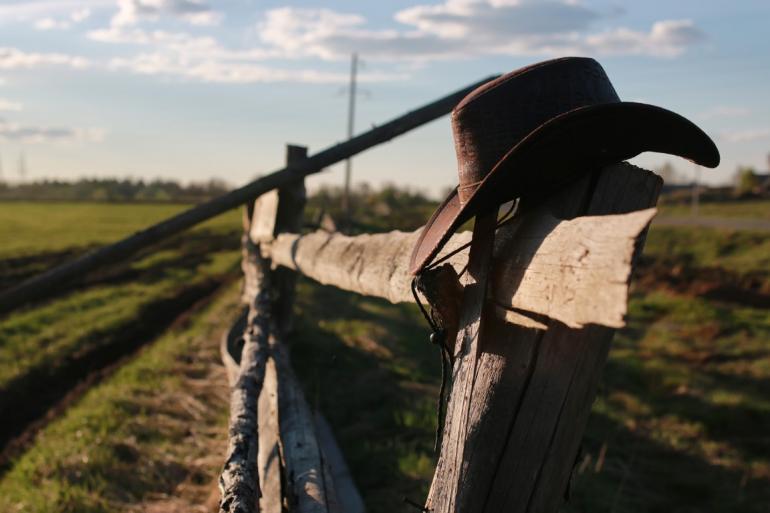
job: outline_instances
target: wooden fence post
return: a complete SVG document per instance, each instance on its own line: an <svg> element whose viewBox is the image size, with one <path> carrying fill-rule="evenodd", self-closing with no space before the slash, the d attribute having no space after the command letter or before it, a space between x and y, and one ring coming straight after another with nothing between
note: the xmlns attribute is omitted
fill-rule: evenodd
<svg viewBox="0 0 770 513"><path fill-rule="evenodd" d="M235 378L231 412L250 411L252 416L248 425L231 421L230 446L247 439L246 447L252 450L253 461L240 458L237 476L226 466L222 475L223 491L222 511L234 511L231 505L248 503L244 512L280 513L286 509L300 513L326 513L339 511L330 470L325 462L317 436L313 414L289 365L289 354L282 340L291 327L292 310L295 293L296 272L287 268L272 268L269 256L263 256L260 246L287 231L301 232L305 197L304 175L297 173L297 179L280 188L261 195L245 213L251 217L244 220L243 258L244 282L243 297L250 307L243 338L245 342L239 370L230 372ZM245 368L243 360L247 349L255 351L251 334L262 325L266 326L266 335L258 339L262 363L258 398L252 394L247 397L235 391L250 369ZM307 148L287 145L287 168L289 172L306 160ZM234 336L225 336L222 358L231 368L235 366L238 348L232 347ZM258 501L253 501L249 485L261 493Z"/></svg>
<svg viewBox="0 0 770 513"><path fill-rule="evenodd" d="M614 329L593 324L576 330L550 318L538 318L548 329L527 328L505 322L486 307L481 315L478 358L457 358L453 374L454 381L448 407L441 452L425 508L433 513L556 512L561 505L607 355ZM628 212L655 205L660 188L660 178L629 166L602 170L574 185L549 202L550 211L560 218ZM462 328L457 338L460 345L463 334ZM493 276L488 286L496 286ZM503 259L506 251L496 252ZM516 244L515 236L508 242Z"/></svg>
<svg viewBox="0 0 770 513"><path fill-rule="evenodd" d="M273 236L276 237L281 233L289 232L294 233L302 233L304 210L306 202L306 190L303 176L278 190L278 206ZM284 267L276 267L274 271L274 279L273 286L276 296L275 311L279 331L283 337L290 332L293 325L292 314L297 276L296 272ZM293 166L305 160L308 154L307 147L295 145L287 145L286 152L286 167L291 170Z"/></svg>

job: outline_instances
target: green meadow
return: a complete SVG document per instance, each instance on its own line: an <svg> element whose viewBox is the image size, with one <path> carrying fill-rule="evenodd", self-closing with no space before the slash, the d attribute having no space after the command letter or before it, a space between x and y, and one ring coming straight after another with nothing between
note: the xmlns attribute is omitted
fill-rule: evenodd
<svg viewBox="0 0 770 513"><path fill-rule="evenodd" d="M148 341L47 424L0 476L0 508L4 511L127 511L213 508L216 503L216 481L226 440L227 392L217 354L219 337L237 313L240 218L235 211L180 236L128 263L87 278L76 292L63 293L0 320L0 389L24 382L24 376L54 375L66 362L103 347L125 344L135 336ZM574 475L567 512L768 511L770 494L770 322L770 247L767 234L695 228L652 227L632 291L627 327L617 332ZM292 359L311 405L324 413L331 424L370 512L402 511L404 496L419 502L426 494L435 461L433 446L440 375L439 355L427 340L428 331L416 308L346 293L302 279L298 289L296 330L290 339ZM19 222L17 230L0 223L3 238L14 241L0 250L1 278L26 276L56 261L125 235L183 207L170 205L40 204L0 204L0 218ZM186 314L175 322L143 331L136 326L158 322L154 312ZM187 302L178 300L183 290L194 290Z"/></svg>

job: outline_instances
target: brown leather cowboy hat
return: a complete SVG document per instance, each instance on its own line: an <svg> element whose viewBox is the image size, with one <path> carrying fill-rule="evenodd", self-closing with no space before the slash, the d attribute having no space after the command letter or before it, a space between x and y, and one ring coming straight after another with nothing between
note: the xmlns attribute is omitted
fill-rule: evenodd
<svg viewBox="0 0 770 513"><path fill-rule="evenodd" d="M713 141L699 128L684 117L662 108L646 104L620 101L608 77L599 63L589 58L568 57L543 62L519 69L480 86L463 99L453 110L451 117L458 163L459 185L439 207L423 229L413 250L410 263L411 274L417 274L428 266L452 234L465 222L480 212L495 209L503 203L519 197L543 197L591 170L631 158L645 151L653 151L681 156L706 167L716 167L721 157Z"/></svg>

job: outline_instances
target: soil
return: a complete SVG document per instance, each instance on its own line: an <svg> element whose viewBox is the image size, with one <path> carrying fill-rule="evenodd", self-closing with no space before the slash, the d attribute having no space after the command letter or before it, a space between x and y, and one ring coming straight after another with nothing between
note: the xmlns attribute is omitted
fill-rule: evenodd
<svg viewBox="0 0 770 513"><path fill-rule="evenodd" d="M6 419L0 426L0 475L8 470L9 463L34 442L37 433L50 422L61 414L90 388L111 374L141 349L171 327L184 325L194 313L198 311L219 288L229 283L234 276L228 276L209 280L197 285L183 289L174 297L154 302L144 307L138 319L134 319L122 329L113 331L107 342L99 346L75 355L63 361L55 368L37 369L9 383L0 393L0 418ZM35 397L36 401L29 401L28 397Z"/></svg>
<svg viewBox="0 0 770 513"><path fill-rule="evenodd" d="M634 282L636 286L646 290L664 288L673 292L694 297L702 297L721 302L757 308L770 308L770 274L757 272L745 274L739 274L720 267L695 268L672 262L642 258L635 272Z"/></svg>

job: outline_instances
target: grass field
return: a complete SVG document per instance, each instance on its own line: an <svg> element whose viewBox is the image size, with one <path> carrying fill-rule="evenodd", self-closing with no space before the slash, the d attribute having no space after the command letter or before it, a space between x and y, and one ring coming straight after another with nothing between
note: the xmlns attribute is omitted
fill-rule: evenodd
<svg viewBox="0 0 770 513"><path fill-rule="evenodd" d="M175 317L215 290L225 279L238 277L240 219L238 212L229 213L139 255L133 260L96 273L81 281L73 292L54 293L45 301L27 306L0 320L0 416L8 420L0 426L0 438L4 443L18 435L26 423L44 414L80 381L134 351L163 332ZM96 245L118 239L182 209L183 205L129 205L54 203L13 203L0 203L2 239L0 254L0 283L8 285L81 253Z"/></svg>
<svg viewBox="0 0 770 513"><path fill-rule="evenodd" d="M226 444L228 392L216 342L227 324L238 312L238 288L233 284L220 292L215 300L190 318L175 324L170 330L104 382L92 388L74 405L39 434L35 443L0 480L0 511L79 513L125 511L214 511L217 504L216 482Z"/></svg>
<svg viewBox="0 0 770 513"><path fill-rule="evenodd" d="M91 277L75 292L56 295L50 300L16 312L11 317L0 320L0 390L17 377L39 367L48 368L70 355L101 343L123 329L144 312L158 307L159 300L164 307L184 290L191 290L237 269L240 225L237 213L229 213L164 244L160 250L141 254L134 260ZM180 210L182 206L158 205L59 204L0 203L0 266L0 275L4 281L18 280L85 251L95 245L115 240Z"/></svg>
<svg viewBox="0 0 770 513"><path fill-rule="evenodd" d="M649 235L647 256L632 295L628 327L617 333L599 395L593 410L569 504L565 512L770 511L770 345L770 312L767 308L708 294L734 279L734 287L745 287L745 275L750 275L760 298L770 293L767 236L699 229L654 228ZM440 368L438 358L427 339L427 328L414 308L348 294L304 282L299 298L301 324L294 340L293 359L310 397L331 421L371 512L404 510L403 497L419 500L425 496L435 461L432 448ZM707 273L710 281L688 280L701 287L702 295L666 280L699 275L704 268L713 270L723 261L744 272L717 273Z"/></svg>
<svg viewBox="0 0 770 513"><path fill-rule="evenodd" d="M617 334L591 419L566 512L770 511L770 312L763 302L770 296L770 249L767 235L702 229L652 228L632 296L628 326ZM0 508L4 511L155 511L210 510L216 499L213 480L220 466L226 431L226 400L223 395L224 377L216 361L216 339L237 309L237 286L232 285L205 309L160 332L142 334L154 341L113 374L97 384L42 431L35 442L0 479ZM419 502L425 496L434 466L435 403L440 377L439 358L427 339L427 329L415 307L361 297L301 280L297 304L297 331L290 339L293 362L311 403L328 417L371 512L404 511L403 496ZM40 368L52 373L60 362L112 340L111 345L127 340L114 334L131 330L164 300L173 302L180 289L227 275L238 263L239 216L233 213L170 243L161 251L89 279L84 290L29 308L0 321L0 382L9 383ZM25 274L46 254L69 254L123 235L181 206L144 206L72 205L99 212L78 223L79 231L108 233L104 239L77 237L64 228L19 231L31 240L26 247L19 241L0 260L16 276ZM13 217L11 205L0 205L0 215ZM51 205L38 205L41 220Z"/></svg>
<svg viewBox="0 0 770 513"><path fill-rule="evenodd" d="M698 215L706 217L770 219L770 201L766 200L740 200L721 202L700 202L698 209ZM688 204L666 204L664 197L660 205L661 215L674 216L690 216L692 213L692 207Z"/></svg>

